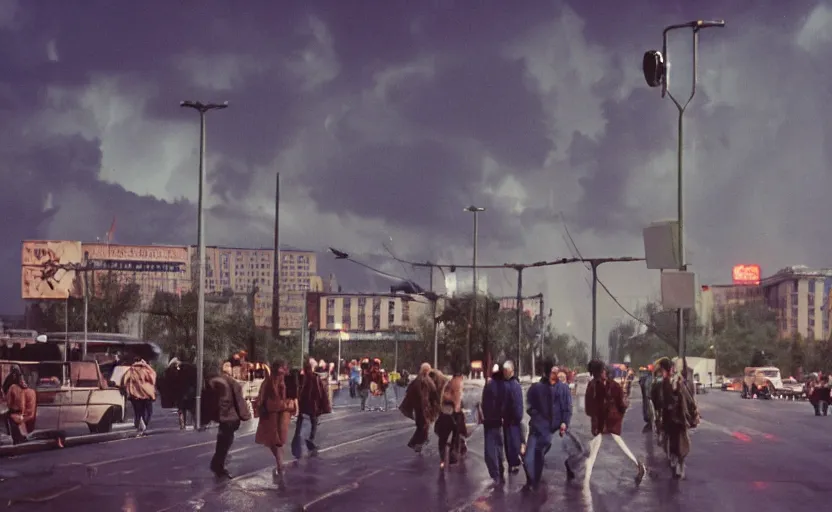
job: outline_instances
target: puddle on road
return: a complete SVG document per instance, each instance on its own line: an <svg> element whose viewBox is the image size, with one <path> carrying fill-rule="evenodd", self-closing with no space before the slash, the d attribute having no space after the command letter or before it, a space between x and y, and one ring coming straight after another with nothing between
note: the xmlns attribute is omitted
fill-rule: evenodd
<svg viewBox="0 0 832 512"><path fill-rule="evenodd" d="M42 490L10 499L7 506L12 507L13 505L30 503L31 504L39 504L46 503L65 495L73 492L81 488L81 484L74 484L70 485L66 485L49 489Z"/></svg>

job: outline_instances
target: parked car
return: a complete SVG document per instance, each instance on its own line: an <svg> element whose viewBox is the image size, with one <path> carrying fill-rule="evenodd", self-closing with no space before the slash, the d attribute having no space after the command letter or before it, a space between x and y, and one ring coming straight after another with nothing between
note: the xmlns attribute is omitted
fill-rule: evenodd
<svg viewBox="0 0 832 512"><path fill-rule="evenodd" d="M782 399L788 399L797 400L806 398L806 392L804 384L791 377L782 380L782 387L775 390L775 397Z"/></svg>
<svg viewBox="0 0 832 512"><path fill-rule="evenodd" d="M91 433L106 433L111 431L113 424L124 421L125 407L125 399L119 389L109 387L101 373L98 363L94 361L52 362L32 362L0 361L0 379L5 379L13 365L19 366L29 387L36 391L37 405L34 433L43 432L60 432L69 427L86 425ZM5 409L5 398L0 395L0 410ZM5 417L1 423L5 427Z"/></svg>
<svg viewBox="0 0 832 512"><path fill-rule="evenodd" d="M773 367L746 367L744 373L742 393L741 398L752 398L756 397L764 399L769 399L773 397L776 389L780 389L783 387L780 369Z"/></svg>

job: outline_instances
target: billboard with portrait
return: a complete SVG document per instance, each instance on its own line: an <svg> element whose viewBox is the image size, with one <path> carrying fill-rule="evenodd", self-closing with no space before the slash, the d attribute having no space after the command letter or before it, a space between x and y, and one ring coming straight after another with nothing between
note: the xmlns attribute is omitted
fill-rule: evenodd
<svg viewBox="0 0 832 512"><path fill-rule="evenodd" d="M66 267L80 264L82 260L82 254L81 243L77 241L22 241L22 299L46 300L51 299L66 299L74 289L76 272Z"/></svg>

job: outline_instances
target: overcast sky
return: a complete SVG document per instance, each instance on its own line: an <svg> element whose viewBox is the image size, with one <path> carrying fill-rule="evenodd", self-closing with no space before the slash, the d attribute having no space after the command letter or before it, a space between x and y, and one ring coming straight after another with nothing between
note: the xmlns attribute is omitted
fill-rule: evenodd
<svg viewBox="0 0 832 512"><path fill-rule="evenodd" d="M727 283L734 263L760 263L765 275L791 264L829 264L828 192L832 189L830 158L830 58L832 54L832 5L828 0L758 1L476 1L332 0L326 1L0 0L0 203L6 213L0 229L0 312L19 311L20 239L90 240L104 235L115 215L117 242L187 244L196 242L198 114L178 107L181 100L230 101L229 109L208 114L208 244L267 247L272 244L275 172L282 172L282 238L285 243L320 251L331 245L393 273L427 277L386 259L385 243L403 258L461 263L470 262L472 219L461 207L472 203L489 208L480 217L480 263L550 260L573 255L563 236L566 225L584 256L643 256L642 228L651 222L676 217L676 111L670 101L645 85L640 70L643 51L660 46L663 26L700 18L726 18L727 27L701 33L699 89L686 118L686 193L689 258L703 283ZM586 269L574 265L525 273L527 293L545 292L557 326L589 340L590 300ZM658 295L658 275L639 264L601 266L601 278L629 309ZM390 283L324 255L320 267L336 272L345 289L382 291ZM680 32L670 46L676 95L685 96L690 75L690 34ZM514 294L515 272L493 270L488 277L493 293ZM604 345L608 327L625 314L603 295L599 317Z"/></svg>

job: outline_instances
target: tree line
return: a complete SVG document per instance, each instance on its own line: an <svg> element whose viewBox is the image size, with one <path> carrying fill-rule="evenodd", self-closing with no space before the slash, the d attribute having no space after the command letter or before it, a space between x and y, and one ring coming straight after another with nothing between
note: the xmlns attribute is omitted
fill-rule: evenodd
<svg viewBox="0 0 832 512"><path fill-rule="evenodd" d="M193 291L180 294L157 291L147 305L142 303L139 285L114 273L100 275L90 290L88 324L89 332L124 333L131 322L140 322L141 337L159 344L167 357L176 357L184 361L194 361L196 356L197 294ZM257 361L271 361L276 358L284 358L294 366L302 360L300 334L274 339L269 330L255 327L250 297L241 297L228 290L222 294L206 297L204 362L216 366L238 350L247 350ZM433 329L435 324L438 331L440 369L460 365L467 360L467 341L473 297L469 294L440 301L435 320L430 307L427 314L415 320L414 327L418 340L398 342L398 368L413 371L424 361L433 362L434 344ZM483 360L486 349L491 353L493 361L518 360L518 346L516 310L501 309L495 297L479 295L477 299L478 309L476 324L471 329L471 354L473 360ZM559 331L550 323L522 314L522 333L519 343L522 369L531 369L533 349L537 358L552 358L560 364L575 367L584 365L588 359L587 344L573 336ZM67 320L69 332L83 331L83 301L80 288L66 301L43 301L31 308L34 329L44 332L63 332ZM380 357L391 370L396 356L396 344L388 339L381 341L351 341L342 343L342 358ZM335 362L338 354L338 341L313 340L309 356Z"/></svg>
<svg viewBox="0 0 832 512"><path fill-rule="evenodd" d="M819 370L832 371L832 339L806 340L799 334L783 339L778 328L776 312L762 302L751 302L728 309L719 315L716 311L711 320L711 329L707 330L693 310L688 310L685 315L687 355L693 357L707 357L716 359L718 374L739 377L745 367L773 365L779 367L784 376L796 376ZM643 365L651 363L660 357L678 355L678 337L676 331L676 311L663 309L658 303L648 303L634 314L639 320L621 321L609 331L610 360L618 360L629 354L634 365Z"/></svg>

